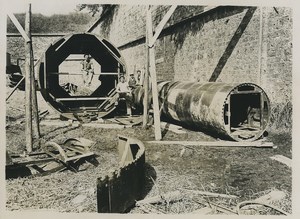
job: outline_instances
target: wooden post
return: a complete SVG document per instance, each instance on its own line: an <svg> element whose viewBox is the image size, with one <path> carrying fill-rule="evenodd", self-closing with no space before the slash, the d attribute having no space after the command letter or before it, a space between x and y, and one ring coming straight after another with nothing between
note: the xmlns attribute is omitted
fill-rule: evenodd
<svg viewBox="0 0 300 219"><path fill-rule="evenodd" d="M149 44L147 44L148 48L147 48L149 56L147 60L149 68L149 70L151 78L152 98L153 104L154 122L155 132L155 139L157 140L161 140L162 136L161 134L160 121L159 105L158 100L157 81L156 76L155 55L154 46L153 44L150 48ZM151 9L149 6L147 13L147 34L148 41L149 43L153 36L152 18L151 13Z"/></svg>
<svg viewBox="0 0 300 219"><path fill-rule="evenodd" d="M31 79L32 79L31 83L32 99L31 97L32 103L32 107L33 125L33 135L38 141L39 147L40 145L40 132L39 121L38 106L36 88L35 78L34 69L34 60L32 46L32 40L30 45L31 49ZM29 35L30 37L31 39L31 35Z"/></svg>
<svg viewBox="0 0 300 219"><path fill-rule="evenodd" d="M31 42L29 37L29 41L25 39L25 118L26 124L25 128L26 142L26 149L28 153L32 152L32 106L31 97L32 99L31 92L31 84L32 80L31 75ZM25 31L27 36L30 35L30 20L31 6L29 3L29 7L25 17Z"/></svg>
<svg viewBox="0 0 300 219"><path fill-rule="evenodd" d="M263 7L260 7L260 11L259 24L259 43L258 50L259 48L258 63L258 79L257 81L258 85L261 85L262 66L262 57L263 45L262 40L263 42Z"/></svg>
<svg viewBox="0 0 300 219"><path fill-rule="evenodd" d="M147 127L148 117L149 99L149 93L148 95L149 89L149 51L148 46L149 42L148 23L151 22L151 15L150 6L148 6L146 13L146 53L146 67L144 77L144 90L143 109L143 128L145 128ZM152 35L152 31L150 34Z"/></svg>

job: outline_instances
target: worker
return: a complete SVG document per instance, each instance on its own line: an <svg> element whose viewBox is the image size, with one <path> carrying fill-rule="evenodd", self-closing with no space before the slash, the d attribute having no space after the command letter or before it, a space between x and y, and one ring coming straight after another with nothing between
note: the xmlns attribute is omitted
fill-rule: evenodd
<svg viewBox="0 0 300 219"><path fill-rule="evenodd" d="M141 70L137 70L137 84L139 85L143 85L142 79L141 76Z"/></svg>
<svg viewBox="0 0 300 219"><path fill-rule="evenodd" d="M88 54L84 54L84 59L81 63L81 69L83 80L84 85L86 86L90 86L93 78L94 73L94 69L93 62L91 60L91 56Z"/></svg>
<svg viewBox="0 0 300 219"><path fill-rule="evenodd" d="M128 81L129 89L130 87L132 91L136 86L137 82L135 78L133 73L131 73Z"/></svg>
<svg viewBox="0 0 300 219"><path fill-rule="evenodd" d="M119 79L120 80L116 87L116 92L117 92L119 96L118 99L121 100L121 99L125 99L126 105L127 115L130 116L132 115L131 106L132 99L131 90L128 84L125 80L125 78L122 74Z"/></svg>

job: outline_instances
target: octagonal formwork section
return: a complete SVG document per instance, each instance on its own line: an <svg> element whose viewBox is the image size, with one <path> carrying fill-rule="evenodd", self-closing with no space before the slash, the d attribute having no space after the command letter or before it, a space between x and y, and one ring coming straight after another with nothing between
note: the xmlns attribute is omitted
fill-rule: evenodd
<svg viewBox="0 0 300 219"><path fill-rule="evenodd" d="M95 112L101 117L110 113L111 109L103 109L103 103L111 98L111 94L116 87L120 73L126 73L126 67L123 59L119 51L108 41L90 33L81 33L79 34L71 34L63 37L49 46L43 55L39 62L38 71L38 81L41 92L45 100L65 117L72 118L74 114L77 114L89 112ZM99 72L94 74L93 80L97 80L101 81L100 85L98 86L87 95L72 95L65 89L61 86L59 78L64 74L70 75L73 73L67 72L60 72L59 66L71 55L82 55L89 54L95 62L97 62L101 67ZM72 75L80 76L80 72L78 72Z"/></svg>

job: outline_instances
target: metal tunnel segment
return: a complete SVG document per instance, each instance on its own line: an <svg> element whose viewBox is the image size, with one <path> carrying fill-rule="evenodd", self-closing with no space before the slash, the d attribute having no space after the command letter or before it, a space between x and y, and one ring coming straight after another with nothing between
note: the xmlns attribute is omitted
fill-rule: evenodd
<svg viewBox="0 0 300 219"><path fill-rule="evenodd" d="M237 141L252 141L261 137L267 126L270 114L270 103L266 94L263 89L256 85L251 83L232 84L226 83L209 82L205 83L183 82L175 81L177 82L164 81L158 83L159 100L163 115L168 118L176 121L186 126L206 131L227 137ZM142 107L143 97L144 90L140 87L135 90L133 94L135 103L137 107Z"/></svg>
<svg viewBox="0 0 300 219"><path fill-rule="evenodd" d="M63 37L49 46L40 60L39 65L38 80L42 95L48 103L66 117L72 118L74 113L83 113L88 111L92 111L98 113L102 116L108 114L110 110L106 111L98 107L103 106L103 102L112 97L110 95L115 88L120 73L126 73L126 68L125 63L119 51L108 41L90 33L81 33L79 34L71 34ZM59 82L59 78L61 74L59 71L59 66L69 55L73 55L75 54L90 54L95 61L101 66L101 70L99 78L95 76L93 80L101 80L101 85L94 90L90 95L71 96L67 91L60 86Z"/></svg>

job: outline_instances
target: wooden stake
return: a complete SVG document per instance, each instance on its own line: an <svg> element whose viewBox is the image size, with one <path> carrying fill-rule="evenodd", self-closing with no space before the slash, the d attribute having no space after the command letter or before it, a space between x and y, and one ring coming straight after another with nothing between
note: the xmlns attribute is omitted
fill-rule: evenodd
<svg viewBox="0 0 300 219"><path fill-rule="evenodd" d="M144 90L143 109L143 128L145 128L147 127L148 119L149 98L149 93L148 95L149 89L149 51L148 47L149 41L148 32L148 28L146 28L146 67L144 77ZM146 23L148 24L150 21L151 23L151 14L150 7L149 5L146 14ZM150 25L145 25L148 27ZM152 31L150 34L152 35Z"/></svg>
<svg viewBox="0 0 300 219"><path fill-rule="evenodd" d="M31 79L32 79L31 83L32 99L31 97L32 103L32 107L33 125L33 135L38 141L39 147L40 145L40 131L39 122L38 105L37 98L36 87L34 71L34 60L33 56L32 43L31 44Z"/></svg>
<svg viewBox="0 0 300 219"><path fill-rule="evenodd" d="M11 20L14 24L15 26L21 34L22 36L25 40L25 42L31 41L30 40L30 38L29 38L27 33L25 32L23 28L20 24L17 19L14 15L15 14L9 13L8 14L8 15Z"/></svg>
<svg viewBox="0 0 300 219"><path fill-rule="evenodd" d="M6 101L10 100L9 99L16 90L20 84L24 81L25 77L23 76L21 80L17 83L8 96L7 95Z"/></svg>
<svg viewBox="0 0 300 219"><path fill-rule="evenodd" d="M150 47L152 47L153 46L155 42L158 38L163 29L163 28L170 18L175 10L177 6L178 5L172 5L168 11L164 16L163 18L158 25L155 31L155 35L154 36L150 38L149 43Z"/></svg>
<svg viewBox="0 0 300 219"><path fill-rule="evenodd" d="M161 140L162 138L161 130L160 125L160 116L158 98L157 84L156 73L155 58L155 54L154 47L149 47L149 45L148 44L149 57L148 62L150 75L151 77L152 99L153 103L154 120L155 134L155 139L157 140ZM153 34L152 19L150 6L147 12L147 33L148 43L153 36Z"/></svg>
<svg viewBox="0 0 300 219"><path fill-rule="evenodd" d="M30 22L31 8L31 4L29 4L29 7L25 17L25 28L26 36L29 36L29 40L25 40L25 110L26 124L25 128L26 142L26 150L28 153L32 152L32 106L31 97L32 99L31 92L31 84L32 80L31 69L31 51L30 30Z"/></svg>
<svg viewBox="0 0 300 219"><path fill-rule="evenodd" d="M258 60L258 78L257 82L260 86L261 84L262 67L262 55L263 47L262 43L263 39L263 7L258 8L260 9L259 26L259 42L258 47L259 51Z"/></svg>

